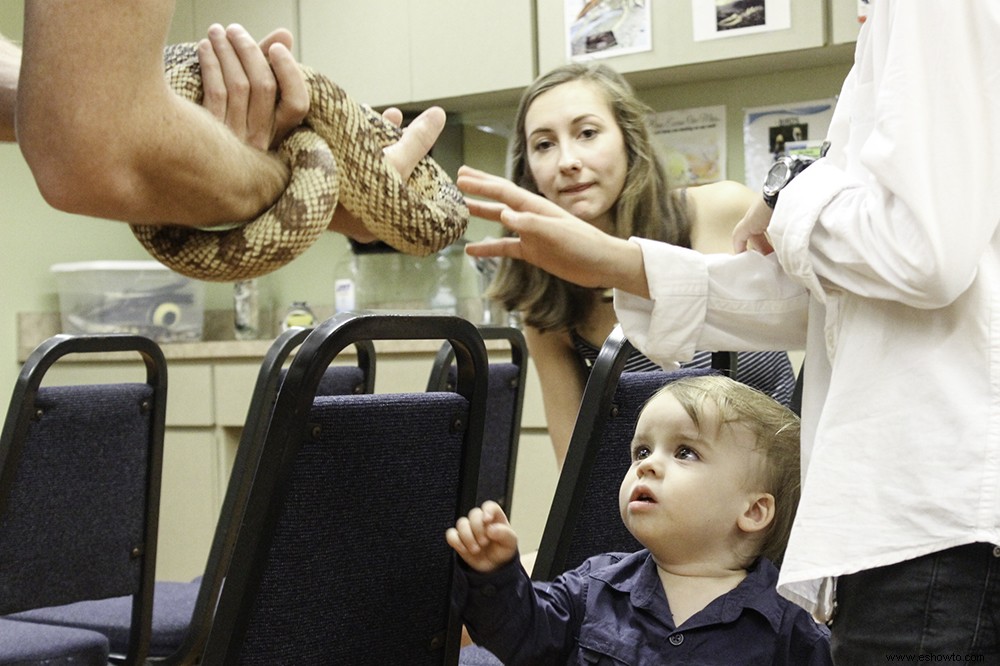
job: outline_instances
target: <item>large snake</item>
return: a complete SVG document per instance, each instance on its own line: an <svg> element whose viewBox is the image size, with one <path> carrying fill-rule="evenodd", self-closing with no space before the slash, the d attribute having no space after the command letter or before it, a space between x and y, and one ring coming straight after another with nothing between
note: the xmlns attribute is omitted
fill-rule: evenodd
<svg viewBox="0 0 1000 666"><path fill-rule="evenodd" d="M339 86L311 68L301 66L310 94L310 109L302 127L294 131L279 145L278 152L292 168L290 182L278 200L256 219L225 229L197 229L192 227L133 225L132 232L155 258L176 272L201 280L222 281L244 280L267 274L288 263L312 245L328 226L338 201L354 214L374 236L403 253L426 256L456 241L464 233L469 215L462 196L445 172L428 156L421 160L405 183L395 169L383 160L383 148L397 141L402 132L371 109L354 102ZM164 53L166 77L173 91L199 104L203 94L195 44L169 45Z"/></svg>

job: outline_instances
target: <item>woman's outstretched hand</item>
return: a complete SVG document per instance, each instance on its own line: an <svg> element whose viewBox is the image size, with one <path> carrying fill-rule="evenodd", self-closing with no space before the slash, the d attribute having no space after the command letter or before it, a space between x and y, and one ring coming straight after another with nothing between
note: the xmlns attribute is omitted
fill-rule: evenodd
<svg viewBox="0 0 1000 666"><path fill-rule="evenodd" d="M590 224L573 216L551 201L517 186L508 180L463 165L458 172L457 186L466 194L488 200L466 199L471 214L501 224L515 236L473 243L466 246L466 252L472 257L507 257L525 261L561 278L584 287L599 288L615 287L642 296L649 296L641 250L638 245L602 232Z"/></svg>

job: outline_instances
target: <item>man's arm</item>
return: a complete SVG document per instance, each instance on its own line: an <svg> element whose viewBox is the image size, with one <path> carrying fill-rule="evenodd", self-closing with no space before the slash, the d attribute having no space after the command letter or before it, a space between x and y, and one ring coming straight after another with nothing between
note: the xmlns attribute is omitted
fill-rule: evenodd
<svg viewBox="0 0 1000 666"><path fill-rule="evenodd" d="M248 146L204 109L180 98L167 87L163 74L162 51L174 4L171 0L138 0L124 4L110 0L59 2L52 0L26 0L23 64L17 102L16 124L19 143L45 199L62 210L137 223L172 223L190 225L206 225L250 219L279 196L287 181L288 169L277 157Z"/></svg>

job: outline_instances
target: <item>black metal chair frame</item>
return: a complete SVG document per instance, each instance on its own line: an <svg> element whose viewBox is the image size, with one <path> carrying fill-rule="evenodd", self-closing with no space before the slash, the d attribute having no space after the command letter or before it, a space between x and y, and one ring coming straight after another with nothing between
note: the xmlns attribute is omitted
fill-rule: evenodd
<svg viewBox="0 0 1000 666"><path fill-rule="evenodd" d="M151 406L145 513L143 544L136 556L141 558L139 580L136 592L133 597L130 639L125 664L140 664L146 657L150 639L157 539L158 521L167 392L167 376L166 363L161 349L154 341L141 336L121 335L84 336L57 335L41 343L28 357L19 376L11 399L9 412L0 439L0 516L5 512L30 423L36 414L35 400L46 373L57 361L67 355L113 352L137 352L143 360L146 370L146 383L153 387L156 398Z"/></svg>
<svg viewBox="0 0 1000 666"><path fill-rule="evenodd" d="M251 602L259 587L267 564L267 554L280 518L283 501L288 492L292 466L302 441L309 437L311 408L322 373L343 349L359 340L447 339L457 356L457 392L470 402L470 421L467 425L467 454L463 461L463 478L477 480L485 410L487 382L487 356L481 336L471 323L453 316L356 313L341 313L321 323L307 337L290 365L274 408L271 423L247 501L242 524L237 536L225 585L222 590L202 662L220 666L238 663L239 651L250 622ZM444 646L446 663L457 663L461 623L453 607ZM473 482L461 487L460 514L473 508L477 489Z"/></svg>
<svg viewBox="0 0 1000 666"><path fill-rule="evenodd" d="M283 368L286 361L311 333L311 328L293 327L280 334L270 346L261 363L230 477L220 514L220 519L207 560L205 572L202 578L188 634L183 644L173 655L158 661L166 666L193 663L200 657L211 629L220 592L227 575L238 534L236 527L242 523L244 511L271 420L273 408L284 377ZM358 365L364 372L363 392L371 393L374 388L376 367L374 346L370 340L358 340L353 342L357 352Z"/></svg>
<svg viewBox="0 0 1000 666"><path fill-rule="evenodd" d="M520 436L524 394L526 389L528 358L528 348L523 334L518 328L501 326L479 326L478 329L484 341L493 340L505 341L509 344L511 363L517 367L519 371L516 381L518 394L515 400L506 467L507 472L505 482L506 493L505 512L509 519L512 508L512 495L516 472L516 463ZM427 387L427 391L451 391L455 389L448 373L454 361L454 351L449 342L444 342L437 353L432 368Z"/></svg>

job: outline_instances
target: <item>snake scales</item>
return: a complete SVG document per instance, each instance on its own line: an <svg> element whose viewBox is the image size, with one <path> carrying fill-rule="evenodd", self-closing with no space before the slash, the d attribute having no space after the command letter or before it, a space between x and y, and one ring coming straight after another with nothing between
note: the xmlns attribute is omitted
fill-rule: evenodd
<svg viewBox="0 0 1000 666"><path fill-rule="evenodd" d="M279 145L278 152L291 167L291 180L280 198L258 218L228 229L200 229L178 226L131 225L134 235L155 258L176 272L205 281L230 281L248 279L269 273L293 260L316 241L328 225L338 201L347 207L373 235L403 253L424 256L448 246L463 234L469 217L463 198L446 173L428 156L420 161L406 182L383 158L382 148L397 141L402 132L369 108L352 101L342 89L320 73L302 65L310 95L310 109L302 127L294 131ZM202 91L195 44L168 45L164 55L166 77L171 87L180 95L200 104Z"/></svg>

